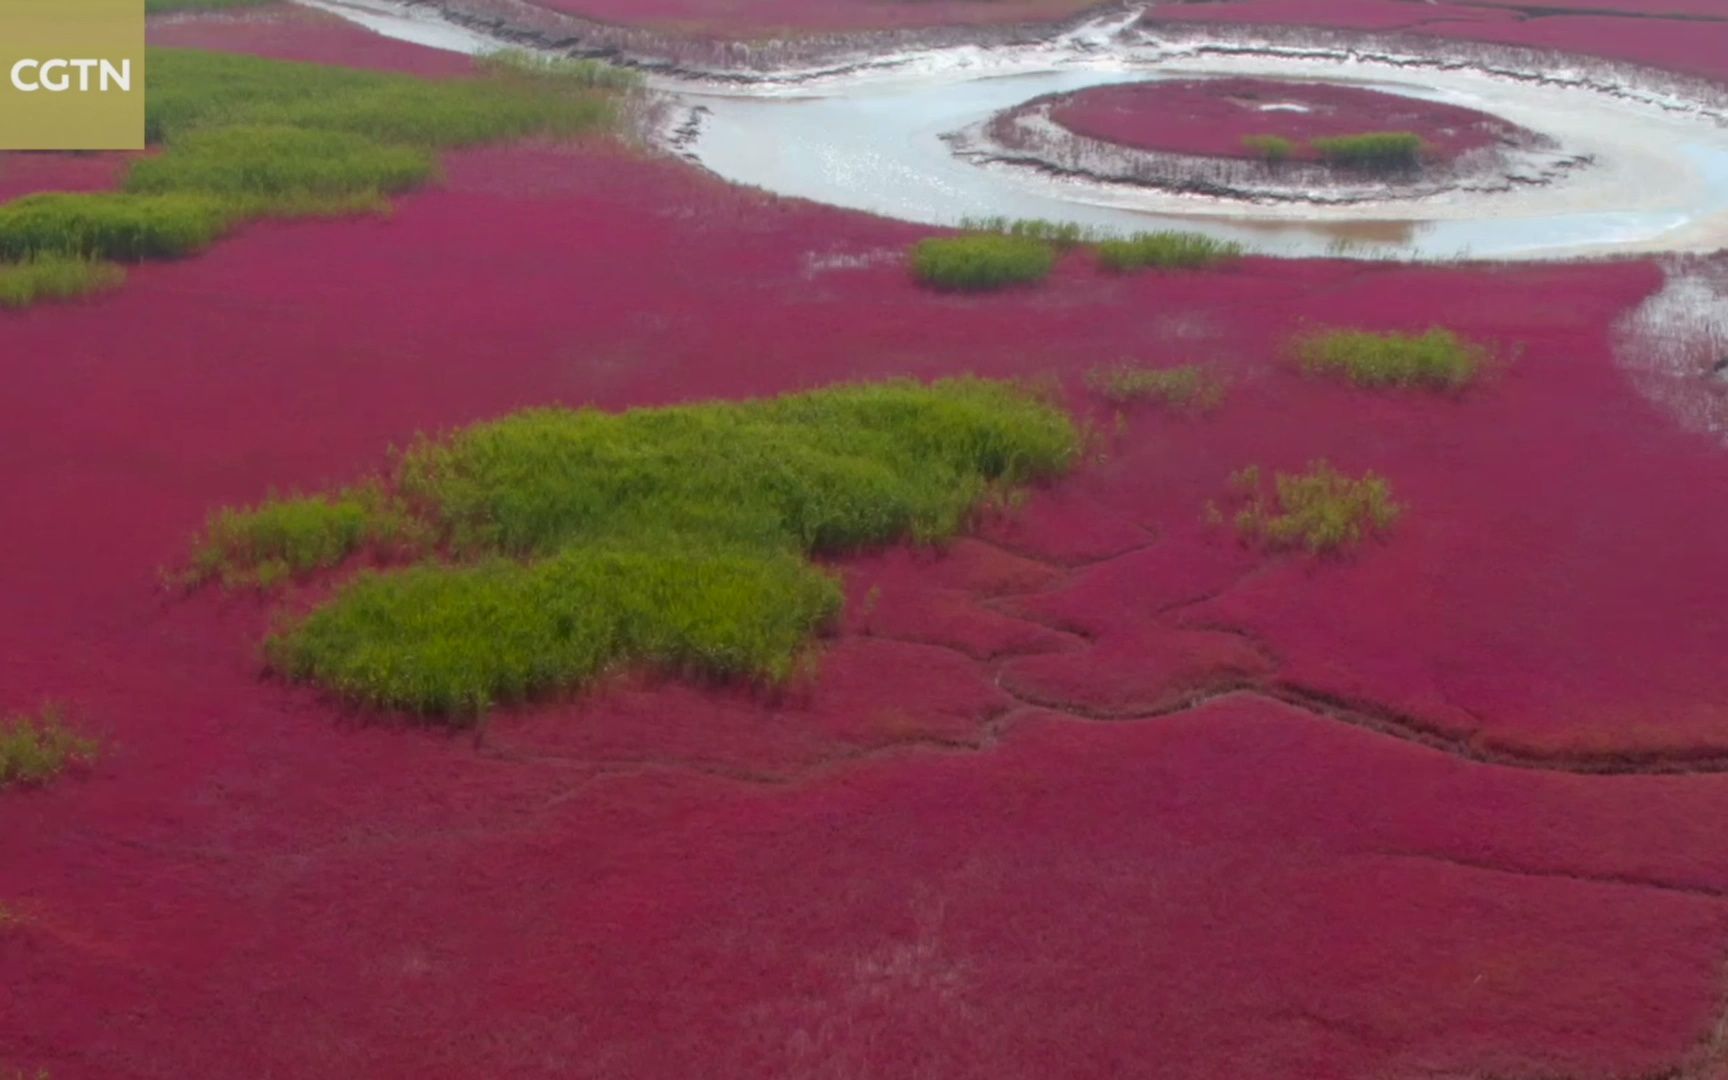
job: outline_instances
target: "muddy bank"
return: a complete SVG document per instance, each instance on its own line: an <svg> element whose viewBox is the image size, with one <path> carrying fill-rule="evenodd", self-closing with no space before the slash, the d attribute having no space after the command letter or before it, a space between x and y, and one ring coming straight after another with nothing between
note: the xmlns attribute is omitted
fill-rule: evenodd
<svg viewBox="0 0 1728 1080"><path fill-rule="evenodd" d="M872 30L816 31L798 35L741 40L704 34L692 35L595 20L519 0L402 0L401 6L501 41L572 55L599 58L671 76L726 81L751 81L802 73L809 76L878 65L903 52L961 46L987 49L1034 44L1104 14L1131 11L1138 5L1109 2L1063 19L997 24L978 24ZM352 7L368 7L368 0L339 0Z"/></svg>

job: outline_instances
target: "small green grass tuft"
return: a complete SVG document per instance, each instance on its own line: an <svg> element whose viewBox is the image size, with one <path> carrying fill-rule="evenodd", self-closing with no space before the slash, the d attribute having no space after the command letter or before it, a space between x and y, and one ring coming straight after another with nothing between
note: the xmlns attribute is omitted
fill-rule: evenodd
<svg viewBox="0 0 1728 1080"><path fill-rule="evenodd" d="M1080 449L1073 421L1046 400L1015 384L955 378L929 385L907 382L841 386L775 399L608 412L540 408L415 443L399 455L389 481L392 492L279 501L212 519L188 576L244 582L333 565L379 545L378 520L391 522L385 533L456 561L360 576L311 614L284 626L266 645L273 667L363 704L467 719L490 706L582 686L614 666L643 665L682 675L780 682L794 671L810 636L830 619L840 603L837 585L808 559L906 539L937 542L962 530L979 507L1007 500L1017 487L1065 471Z"/></svg>
<svg viewBox="0 0 1728 1080"><path fill-rule="evenodd" d="M94 759L97 747L93 741L78 735L67 726L59 707L46 706L37 713L0 717L0 788L15 784L41 784L73 765L86 764Z"/></svg>
<svg viewBox="0 0 1728 1080"><path fill-rule="evenodd" d="M1195 407L1210 411L1222 402L1226 387L1223 380L1196 365L1158 368L1131 363L1094 368L1086 375L1086 383L1093 391L1114 404L1123 405L1147 401L1155 401L1179 408Z"/></svg>
<svg viewBox="0 0 1728 1080"><path fill-rule="evenodd" d="M1289 160L1295 152L1295 143L1286 137L1266 134L1250 134L1242 138L1243 146L1269 164L1278 164Z"/></svg>
<svg viewBox="0 0 1728 1080"><path fill-rule="evenodd" d="M1345 476L1323 460L1312 462L1304 473L1276 473L1270 494L1263 488L1259 467L1249 467L1231 476L1230 485L1233 493L1246 501L1234 519L1238 532L1246 539L1278 548L1302 547L1317 555L1356 546L1367 537L1387 532L1404 510L1393 499L1389 482L1371 471L1357 478Z"/></svg>
<svg viewBox="0 0 1728 1080"><path fill-rule="evenodd" d="M1348 168L1371 171L1389 171L1410 169L1420 165L1428 146L1419 135L1408 132L1371 132L1356 134L1313 138L1309 144L1326 163Z"/></svg>
<svg viewBox="0 0 1728 1080"><path fill-rule="evenodd" d="M82 256L50 253L31 256L20 262L8 264L0 263L0 307L23 308L42 301L64 301L112 290L124 283L127 273L122 267Z"/></svg>
<svg viewBox="0 0 1728 1080"><path fill-rule="evenodd" d="M911 252L911 267L915 278L922 284L947 291L986 291L1039 281L1048 276L1055 264L1055 248L1046 241L1029 237L988 233L976 233L957 237L928 238L918 242Z"/></svg>
<svg viewBox="0 0 1728 1080"><path fill-rule="evenodd" d="M272 498L254 508L219 510L210 517L185 579L187 584L196 585L214 579L229 587L252 586L267 589L314 571L336 566L364 547L398 557L423 551L431 542L426 526L374 484L351 488L330 496Z"/></svg>
<svg viewBox="0 0 1728 1080"><path fill-rule="evenodd" d="M1311 374L1342 375L1358 385L1370 387L1403 387L1416 386L1452 390L1460 389L1475 379L1489 359L1489 350L1447 329L1433 328L1421 334L1370 331L1339 328L1324 328L1297 335L1294 348L1302 368Z"/></svg>
<svg viewBox="0 0 1728 1080"><path fill-rule="evenodd" d="M1190 269L1202 268L1233 260L1242 254L1242 245L1194 233L1167 231L1139 233L1125 239L1106 241L1098 245L1098 262L1104 269L1120 273L1149 268L1167 268Z"/></svg>

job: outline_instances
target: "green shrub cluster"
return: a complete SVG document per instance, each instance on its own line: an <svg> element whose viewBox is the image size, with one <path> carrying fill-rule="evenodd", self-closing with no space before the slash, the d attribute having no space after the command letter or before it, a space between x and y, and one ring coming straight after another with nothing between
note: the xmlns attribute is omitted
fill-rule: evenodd
<svg viewBox="0 0 1728 1080"><path fill-rule="evenodd" d="M533 136L568 136L602 128L617 116L617 96L589 83L531 76L496 63L474 78L429 80L401 74L266 59L242 55L160 48L150 50L146 126L150 142L164 142L195 128L242 125L277 125L356 134L378 142L436 149Z"/></svg>
<svg viewBox="0 0 1728 1080"><path fill-rule="evenodd" d="M1323 161L1344 167L1367 170L1392 170L1413 168L1420 164L1427 147L1420 135L1408 132L1372 132L1310 139L1310 145Z"/></svg>
<svg viewBox="0 0 1728 1080"><path fill-rule="evenodd" d="M1295 144L1291 139L1281 136L1265 134L1253 134L1242 137L1242 145L1271 165L1285 162L1292 157L1296 148Z"/></svg>
<svg viewBox="0 0 1728 1080"><path fill-rule="evenodd" d="M28 196L0 206L0 260L19 261L54 255L128 261L181 256L203 250L227 231L234 219L229 206L219 199L187 194L139 195L109 193L74 194L53 193Z"/></svg>
<svg viewBox="0 0 1728 1080"><path fill-rule="evenodd" d="M999 234L1041 241L1051 244L1061 251L1087 243L1095 243L1104 237L1094 228L1071 222L1058 222L1045 219L1010 218L1003 216L962 218L960 227L969 232Z"/></svg>
<svg viewBox="0 0 1728 1080"><path fill-rule="evenodd" d="M126 279L126 272L122 267L80 256L59 254L42 254L28 257L17 263L0 263L0 307L23 308L43 300L68 300L117 288Z"/></svg>
<svg viewBox="0 0 1728 1080"><path fill-rule="evenodd" d="M266 647L273 666L359 702L435 714L471 715L492 704L580 686L613 665L644 664L678 673L780 680L791 672L807 639L837 608L835 585L807 559L903 539L940 540L962 529L976 509L1021 485L1064 471L1077 451L1078 435L1065 414L1021 387L960 378L927 385L903 382L838 387L775 399L605 413L591 410L536 409L412 444L396 460L384 506L417 522L395 529L456 562L360 576L309 617L286 626ZM378 510L337 498L273 503L216 519L194 562L194 577L242 580L274 565L326 567L376 543L367 535Z"/></svg>
<svg viewBox="0 0 1728 1080"><path fill-rule="evenodd" d="M239 125L190 131L171 140L169 153L137 162L130 171L126 188L136 194L198 193L251 204L249 209L265 213L282 200L344 200L401 193L420 185L434 173L433 155L419 147L382 144L355 134L278 125Z"/></svg>
<svg viewBox="0 0 1728 1080"><path fill-rule="evenodd" d="M1223 401L1225 381L1195 365L1159 368L1130 363L1116 365L1095 368L1087 373L1086 382L1093 391L1114 404L1123 405L1147 401L1156 401L1179 408L1213 409Z"/></svg>
<svg viewBox="0 0 1728 1080"><path fill-rule="evenodd" d="M1231 476L1232 490L1246 502L1236 515L1235 525L1242 537L1276 547L1303 547L1312 553L1319 554L1355 546L1368 536L1387 532L1404 510L1393 499L1389 482L1371 471L1356 478L1343 475L1323 460L1310 463L1304 473L1276 473L1270 494L1265 490L1258 467L1249 467Z"/></svg>
<svg viewBox="0 0 1728 1080"><path fill-rule="evenodd" d="M1369 132L1337 136L1317 137L1307 141L1306 146L1324 162L1341 167L1371 171L1388 171L1413 168L1420 165L1429 145L1418 135L1408 132ZM1269 164L1276 165L1291 160L1300 144L1286 137L1267 134L1250 134L1242 138L1242 146Z"/></svg>
<svg viewBox="0 0 1728 1080"><path fill-rule="evenodd" d="M459 717L588 683L622 659L688 678L728 678L778 682L788 678L809 637L837 613L843 596L835 580L796 556L700 547L648 546L640 548L575 547L530 564L500 558L469 567L420 566L393 573L362 573L331 603L266 644L268 661L290 678L312 681L360 704Z"/></svg>
<svg viewBox="0 0 1728 1080"><path fill-rule="evenodd" d="M985 291L1038 281L1048 276L1055 263L1055 250L1051 243L1030 237L985 233L974 233L955 237L928 238L920 241L913 248L911 262L913 274L920 283L939 289L953 291Z"/></svg>
<svg viewBox="0 0 1728 1080"><path fill-rule="evenodd" d="M37 784L52 778L71 765L93 761L97 748L93 741L78 735L67 726L59 709L49 706L34 715L26 714L0 717L0 788L14 784Z"/></svg>
<svg viewBox="0 0 1728 1080"><path fill-rule="evenodd" d="M1101 266L1113 272L1129 272L1146 268L1171 268L1190 269L1207 267L1239 257L1243 252L1240 244L1193 233L1170 231L1137 233L1125 239L1109 240L1098 245L1098 259Z"/></svg>
<svg viewBox="0 0 1728 1080"><path fill-rule="evenodd" d="M188 50L156 49L148 57L147 134L164 152L133 163L123 193L35 195L0 206L0 261L16 262L49 255L124 261L178 257L201 251L242 220L258 216L345 213L384 207L389 196L422 184L435 173L433 153L442 148L535 135L565 136L602 128L617 116L616 91L634 84L634 78L593 63L493 58L476 78L440 80Z"/></svg>
<svg viewBox="0 0 1728 1080"><path fill-rule="evenodd" d="M1459 389L1471 382L1488 361L1488 349L1443 328L1432 328L1421 334L1331 328L1307 332L1297 337L1294 349L1303 369L1312 374L1339 374L1359 385L1373 387L1423 386L1440 389Z"/></svg>

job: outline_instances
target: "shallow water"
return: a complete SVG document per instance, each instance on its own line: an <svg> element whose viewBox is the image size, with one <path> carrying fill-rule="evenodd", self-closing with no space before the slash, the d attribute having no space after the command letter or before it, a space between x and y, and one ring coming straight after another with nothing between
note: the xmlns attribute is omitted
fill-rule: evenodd
<svg viewBox="0 0 1728 1080"><path fill-rule="evenodd" d="M1240 241L1256 250L1283 255L1339 254L1396 258L1555 258L1591 254L1715 249L1728 245L1728 127L1716 116L1623 99L1580 87L1542 86L1465 70L1408 69L1384 63L1270 56L1198 57L1167 46L1133 27L1134 17L1116 16L1038 45L994 50L959 46L883 58L863 70L738 86L656 79L655 85L685 107L705 109L683 152L724 178L780 193L919 222L951 225L968 216L1039 217L1123 232L1175 227ZM1563 153L1595 155L1595 162L1545 186L1495 193L1464 193L1338 206L1246 203L1048 177L1030 169L975 164L954 155L942 138L1037 96L1109 83L1210 74L1337 81L1478 109L1556 139ZM383 34L472 53L494 43L385 0L306 0L315 6L348 15Z"/></svg>

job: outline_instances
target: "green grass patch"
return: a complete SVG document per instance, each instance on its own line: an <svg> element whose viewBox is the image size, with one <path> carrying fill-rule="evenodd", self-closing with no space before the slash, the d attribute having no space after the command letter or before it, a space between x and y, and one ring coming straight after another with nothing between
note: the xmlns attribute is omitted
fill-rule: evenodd
<svg viewBox="0 0 1728 1080"><path fill-rule="evenodd" d="M16 263L0 263L0 307L23 308L42 301L64 301L108 291L118 287L125 281L126 271L119 266L81 256L58 254L38 254Z"/></svg>
<svg viewBox="0 0 1728 1080"><path fill-rule="evenodd" d="M133 163L122 194L45 194L0 205L0 262L21 262L49 255L116 261L182 257L201 251L238 223L259 216L336 215L384 209L390 196L418 187L435 174L434 154L440 149L533 136L565 137L609 128L619 114L619 93L637 83L636 77L593 62L492 57L474 77L442 80L189 50L153 49L148 57L146 136L164 152ZM18 284L15 295L29 299L53 294Z"/></svg>
<svg viewBox="0 0 1728 1080"><path fill-rule="evenodd" d="M406 570L362 574L313 613L284 627L266 646L273 667L362 704L469 718L492 705L579 687L617 666L647 666L681 675L779 682L794 672L810 638L839 608L838 587L808 559L902 540L939 541L963 530L980 507L1004 500L1021 486L1065 471L1079 450L1073 421L1044 399L1015 384L956 378L928 385L910 382L842 386L773 399L627 411L536 409L414 443L398 455L382 493L291 499L213 518L189 572L195 580L254 581L332 565L403 537L447 560Z"/></svg>
<svg viewBox="0 0 1728 1080"><path fill-rule="evenodd" d="M329 496L272 498L256 507L241 509L224 508L211 515L193 557L185 582L193 586L216 578L228 587L251 586L268 589L314 571L337 566L364 547L396 558L423 551L431 542L425 525L374 484L349 489Z"/></svg>
<svg viewBox="0 0 1728 1080"><path fill-rule="evenodd" d="M935 541L953 535L994 485L1025 483L1066 467L1075 436L1069 419L1016 386L980 380L948 380L929 386L906 381L846 386L776 399L625 412L533 410L412 446L400 461L397 483L409 502L434 508L440 531L461 553L492 551L523 556L548 553L570 543L660 535L702 535L718 543L803 552L840 552L908 537Z"/></svg>
<svg viewBox="0 0 1728 1080"><path fill-rule="evenodd" d="M363 573L333 602L266 644L270 664L291 678L313 681L356 703L458 717L586 684L616 664L627 663L689 678L734 679L778 683L790 676L810 637L837 613L843 596L835 580L797 556L698 548L648 547L626 549L578 547L530 564L501 559L466 568L423 566L389 574Z"/></svg>
<svg viewBox="0 0 1728 1080"><path fill-rule="evenodd" d="M1346 476L1322 460L1310 463L1303 473L1277 473L1268 491L1257 466L1246 468L1231 476L1232 492L1244 502L1235 517L1235 527L1243 538L1277 548L1301 547L1316 555L1353 547L1369 537L1386 533L1403 512L1403 507L1394 501L1388 481L1371 471L1359 477Z"/></svg>
<svg viewBox="0 0 1728 1080"><path fill-rule="evenodd" d="M491 64L475 77L431 80L406 75L192 50L151 49L148 68L147 135L151 143L162 142L199 127L249 125L289 126L355 134L383 143L446 148L535 136L571 136L605 129L618 115L618 94L597 75L586 80L540 76L506 64ZM619 86L634 84L627 74L619 77Z"/></svg>
<svg viewBox="0 0 1728 1080"><path fill-rule="evenodd" d="M127 191L138 194L198 193L250 204L251 211L262 214L279 202L291 209L309 202L330 201L347 206L356 200L405 192L425 182L436 171L432 155L423 148L381 144L355 134L284 126L251 125L195 130L173 140L168 154L136 162L127 179Z"/></svg>
<svg viewBox="0 0 1728 1080"><path fill-rule="evenodd" d="M0 261L23 261L49 256L127 261L184 256L203 250L224 234L233 222L233 212L223 200L198 195L66 194L35 194L0 206Z"/></svg>
<svg viewBox="0 0 1728 1080"><path fill-rule="evenodd" d="M1342 167L1372 171L1388 171L1414 168L1420 165L1428 146L1420 136L1409 132L1371 132L1358 134L1313 138L1309 144L1325 162Z"/></svg>
<svg viewBox="0 0 1728 1080"><path fill-rule="evenodd" d="M257 106L250 117L256 122L359 134L378 141L438 148L453 148L531 137L569 137L603 129L615 115L615 106L608 96L542 79L493 77L443 80L423 80L397 75L386 82L361 90Z"/></svg>
<svg viewBox="0 0 1728 1080"><path fill-rule="evenodd" d="M551 56L520 49L502 49L475 57L476 66L482 71L499 75L543 79L586 88L621 90L636 89L643 85L643 77L638 71L597 60Z"/></svg>
<svg viewBox="0 0 1728 1080"><path fill-rule="evenodd" d="M1359 385L1370 387L1400 387L1419 386L1452 391L1471 383L1489 360L1488 349L1447 329L1432 328L1420 334L1329 328L1304 332L1295 340L1295 351L1302 368L1311 374L1340 375Z"/></svg>
<svg viewBox="0 0 1728 1080"><path fill-rule="evenodd" d="M1130 272L1147 268L1197 269L1215 265L1235 259L1242 254L1241 244L1220 240L1200 234L1171 231L1139 233L1127 238L1102 242L1098 246L1098 260L1101 266L1113 272Z"/></svg>
<svg viewBox="0 0 1728 1080"><path fill-rule="evenodd" d="M16 784L41 784L74 765L93 761L97 748L94 742L77 734L67 726L60 710L49 705L37 713L0 717L0 788Z"/></svg>
<svg viewBox="0 0 1728 1080"><path fill-rule="evenodd" d="M1039 281L1048 276L1055 264L1056 252L1052 243L1030 237L981 232L955 237L928 238L918 242L911 252L911 268L916 279L927 286L948 291L986 291Z"/></svg>
<svg viewBox="0 0 1728 1080"><path fill-rule="evenodd" d="M1180 408L1213 409L1222 402L1226 387L1223 380L1196 365L1161 368L1129 363L1093 368L1086 376L1086 384L1097 394L1114 404L1123 405L1152 401Z"/></svg>
<svg viewBox="0 0 1728 1080"><path fill-rule="evenodd" d="M969 232L1004 235L1040 241L1051 244L1059 250L1065 250L1102 239L1102 234L1096 229L1073 222L1058 222L1045 219L1011 218L1004 216L962 218L960 227Z"/></svg>
<svg viewBox="0 0 1728 1080"><path fill-rule="evenodd" d="M1265 134L1253 134L1242 137L1242 146L1269 164L1278 164L1289 160L1294 154L1296 147L1291 139L1281 136Z"/></svg>

